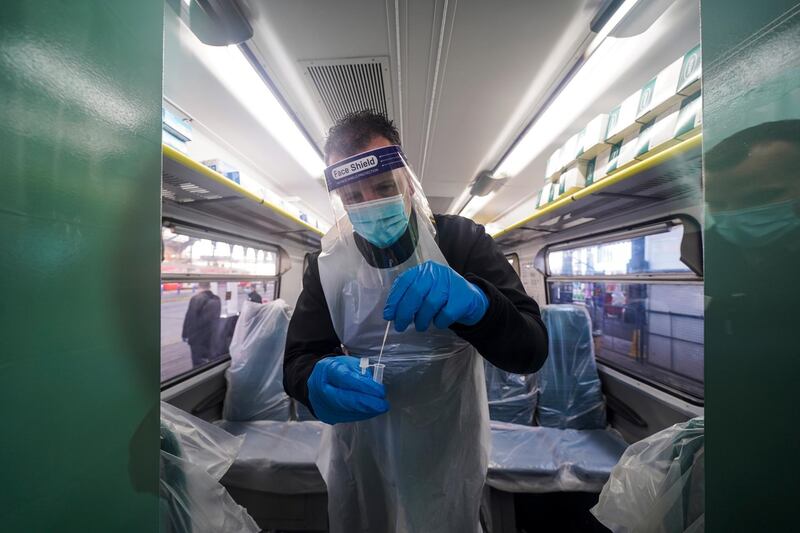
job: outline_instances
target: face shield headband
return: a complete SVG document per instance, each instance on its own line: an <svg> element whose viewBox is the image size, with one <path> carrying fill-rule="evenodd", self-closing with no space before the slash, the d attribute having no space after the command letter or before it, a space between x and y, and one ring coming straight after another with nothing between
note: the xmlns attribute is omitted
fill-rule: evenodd
<svg viewBox="0 0 800 533"><path fill-rule="evenodd" d="M325 169L326 183L329 193L334 194L334 192L344 187L359 183L381 174L389 173L394 170L408 167L405 157L399 146L393 145L361 153L335 163Z"/></svg>

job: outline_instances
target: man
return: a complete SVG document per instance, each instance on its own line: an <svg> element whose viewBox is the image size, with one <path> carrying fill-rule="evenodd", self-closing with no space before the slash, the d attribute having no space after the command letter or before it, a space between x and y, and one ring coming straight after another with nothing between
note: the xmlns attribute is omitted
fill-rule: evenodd
<svg viewBox="0 0 800 533"><path fill-rule="evenodd" d="M486 473L489 432L483 365L475 350L499 368L516 373L532 373L542 366L547 353L547 336L536 302L527 296L516 273L482 227L465 218L431 214L422 190L399 147L399 133L384 116L365 111L348 115L331 129L326 145L326 177L337 225L323 238L322 251L310 257L303 288L290 323L284 361L284 387L289 394L310 408L319 419L332 425L325 433L318 463L328 487L330 531L431 532L474 531L478 524L478 509ZM369 357L373 366L380 359L385 366L384 385L359 370L359 357Z"/></svg>
<svg viewBox="0 0 800 533"><path fill-rule="evenodd" d="M800 119L765 123L742 130L725 139L708 151L705 158L707 219L705 257L737 266L718 270L706 280L706 292L711 298L707 304L727 320L728 337L737 348L750 339L758 345L768 341L762 333L755 337L751 314L757 309L764 321L763 327L770 329L792 328L794 312L783 315L777 313L781 308L794 309L795 304L781 288L793 288L800 257L800 180L797 176L800 165ZM776 316L762 315L765 310L775 310ZM790 320L780 327L784 318Z"/></svg>
<svg viewBox="0 0 800 533"><path fill-rule="evenodd" d="M260 304L264 302L261 296L257 291L257 287L254 283L250 287L251 292L248 293L248 300L252 302Z"/></svg>
<svg viewBox="0 0 800 533"><path fill-rule="evenodd" d="M221 313L221 299L211 291L209 282L200 282L198 286L201 290L191 298L184 320L182 334L182 339L190 345L193 368L202 365L210 361L212 357L212 337Z"/></svg>

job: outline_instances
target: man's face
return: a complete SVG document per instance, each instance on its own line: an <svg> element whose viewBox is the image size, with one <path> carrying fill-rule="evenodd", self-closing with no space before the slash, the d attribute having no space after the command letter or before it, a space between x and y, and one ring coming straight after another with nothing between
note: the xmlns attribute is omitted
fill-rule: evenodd
<svg viewBox="0 0 800 533"><path fill-rule="evenodd" d="M345 207L354 204L359 204L365 202L387 198L399 195L404 195L407 184L406 180L398 180L395 172L388 172L371 178L341 187L338 192Z"/></svg>

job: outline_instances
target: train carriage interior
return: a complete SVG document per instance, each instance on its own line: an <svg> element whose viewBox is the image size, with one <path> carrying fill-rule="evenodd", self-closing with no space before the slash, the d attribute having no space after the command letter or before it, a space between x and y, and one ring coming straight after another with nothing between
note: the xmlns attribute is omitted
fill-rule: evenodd
<svg viewBox="0 0 800 533"><path fill-rule="evenodd" d="M325 530L325 489L314 463L322 426L300 403L288 398L267 414L253 407L247 388L245 374L282 364L280 341L263 351L242 351L230 340L237 318L259 329L242 308L256 292L264 302L285 301L290 314L306 256L332 224L319 172L324 164L316 152L328 128L346 113L368 108L387 114L400 128L404 150L418 174L434 211L462 215L486 225L536 301L546 306L544 318L552 339L550 362L534 376L509 374L486 363L487 388L493 428L483 527L498 531L606 531L589 512L625 447L675 424L703 415L703 332L702 209L699 118L674 135L680 110L700 103L699 5L696 1L616 2L517 3L499 11L488 2L384 5L376 2L319 3L246 3L242 8L253 34L245 43L222 49L203 44L192 7L176 2L165 8L164 98L165 138L162 210L165 258L162 267L162 400L246 438L241 452L222 482L264 530ZM204 280L223 303L207 360L193 366L190 346L178 335L191 298ZM271 94L296 126L291 136L274 123L263 100ZM283 339L289 323L281 312L265 330ZM280 373L269 372L260 385L281 396ZM609 128L607 114L619 104L621 125ZM622 147L615 166L607 131ZM659 138L649 146L643 132L659 129ZM264 361L236 362L247 355Z"/></svg>
<svg viewBox="0 0 800 533"><path fill-rule="evenodd" d="M150 0L85 8L58 6L12 9L21 30L1 38L4 69L14 73L5 122L28 121L31 127L4 127L0 137L17 152L13 176L48 175L68 150L73 170L114 201L96 209L70 211L71 191L37 204L41 189L27 185L0 203L10 242L28 228L17 220L56 220L41 233L61 252L44 261L67 265L93 234L98 252L86 272L114 271L115 303L85 287L73 311L105 329L94 348L83 350L95 330L73 325L75 337L51 337L91 367L90 351L131 345L84 375L88 387L75 398L90 407L89 424L109 432L108 451L97 457L73 441L74 466L66 466L35 443L12 475L41 460L60 480L72 476L83 492L62 483L46 498L40 480L26 484L34 499L2 511L16 531L314 532L341 531L330 519L321 445L332 428L284 390L284 352L290 322L314 256L339 226L326 185L324 143L331 127L349 114L371 109L392 121L433 213L465 217L483 226L538 306L548 335L548 357L534 374L512 374L482 359L491 444L476 530L485 533L749 531L786 531L786 510L775 503L740 503L749 493L790 487L776 467L798 434L787 428L769 469L761 470L749 459L769 446L753 425L784 426L764 401L773 392L788 409L792 364L787 318L794 293L789 263L797 256L797 222L797 166L770 167L782 156L798 158L800 96L798 44L800 5L768 0L760 7L716 0L409 1ZM779 239L747 248L721 241L735 196L718 176L735 168L758 191L771 188L796 210L783 218ZM46 137L46 116L25 109L59 101L50 167L28 155ZM11 333L11 347L37 361L48 351L28 326ZM62 37L78 52L99 48L95 65L73 61L51 44ZM89 436L89 428L66 429L58 402L48 395L43 423ZM11 357L0 369L3 384L32 375L27 364ZM65 511L92 497L104 507L92 524ZM128 149L130 180L97 185ZM748 295L772 274L783 296ZM88 279L71 267L55 282L76 289ZM712 461L706 478L704 419L708 397ZM46 430L14 425L13 431L36 443ZM155 301L155 239L160 239L159 307ZM101 490L104 475L120 478L116 497ZM74 108L106 125L82 129ZM104 253L109 228L127 243ZM36 382L50 391L60 367ZM751 369L750 357L775 359L762 369ZM728 202L717 218L707 210L722 197ZM770 339L744 337L748 324ZM91 477L82 466L89 460L103 473ZM151 72L161 50L161 81ZM160 482L146 472L158 460ZM761 192L737 200L756 205ZM163 48L150 44L163 29ZM756 239L769 240L766 222ZM59 384L52 394L71 394Z"/></svg>

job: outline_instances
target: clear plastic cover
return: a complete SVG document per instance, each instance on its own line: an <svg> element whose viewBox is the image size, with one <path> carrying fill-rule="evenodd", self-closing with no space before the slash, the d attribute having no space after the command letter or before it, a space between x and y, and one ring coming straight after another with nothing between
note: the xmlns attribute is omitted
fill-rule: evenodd
<svg viewBox="0 0 800 533"><path fill-rule="evenodd" d="M244 438L234 436L217 426L191 415L180 409L165 402L161 402L161 414L162 436L165 429L177 442L181 451L181 457L203 468L214 480L219 480L230 467L243 443Z"/></svg>
<svg viewBox="0 0 800 533"><path fill-rule="evenodd" d="M277 422L273 421L233 422L220 422L221 427L233 434L245 437L244 444L233 465L222 480L224 485L245 489L282 494L314 494L326 492L326 486L315 463L320 445L322 431L324 426L323 422Z"/></svg>
<svg viewBox="0 0 800 533"><path fill-rule="evenodd" d="M161 532L178 533L208 533L229 532L257 533L261 530L243 507L239 506L220 483L207 473L205 469L187 460L162 451L161 458L160 490L161 506Z"/></svg>
<svg viewBox="0 0 800 533"><path fill-rule="evenodd" d="M524 426L492 421L492 448L487 481L490 486L508 492L537 493L567 491L599 492L628 444L615 432L604 430L579 430Z"/></svg>
<svg viewBox="0 0 800 533"><path fill-rule="evenodd" d="M283 356L290 317L288 304L281 299L264 304L249 302L244 303L230 346L231 364L226 372L227 388L223 409L223 418L227 420L245 421L258 420L279 420L286 421L290 419L290 400L283 388L282 380Z"/></svg>
<svg viewBox="0 0 800 533"><path fill-rule="evenodd" d="M161 402L161 440L159 494L160 498L160 531L172 533L213 533L224 531L255 533L261 530L246 511L234 501L219 481L234 460L244 439L232 436L220 428L192 416L168 404Z"/></svg>
<svg viewBox="0 0 800 533"><path fill-rule="evenodd" d="M504 371L485 361L484 366L490 417L491 420L526 425L531 425L537 401L538 390L538 379L537 374L515 374Z"/></svg>
<svg viewBox="0 0 800 533"><path fill-rule="evenodd" d="M539 395L536 418L539 425L548 427L582 429L600 429L606 426L605 404L596 365L590 316L584 306L565 304L543 306L542 317L549 334L549 355L539 373Z"/></svg>
<svg viewBox="0 0 800 533"><path fill-rule="evenodd" d="M705 476L704 459L704 417L699 417L684 423L674 425L632 445L626 450L600 494L599 502L591 511L605 526L618 533L672 533L689 532L694 533L704 531Z"/></svg>

